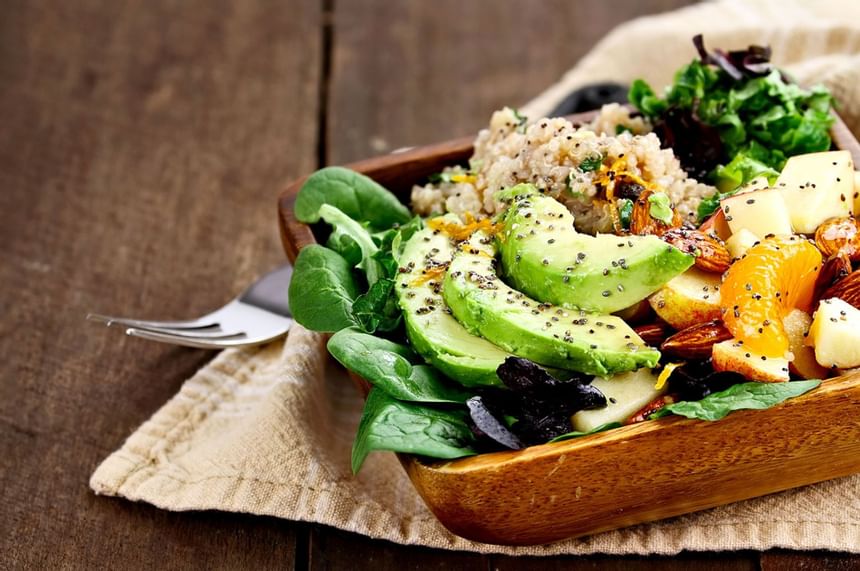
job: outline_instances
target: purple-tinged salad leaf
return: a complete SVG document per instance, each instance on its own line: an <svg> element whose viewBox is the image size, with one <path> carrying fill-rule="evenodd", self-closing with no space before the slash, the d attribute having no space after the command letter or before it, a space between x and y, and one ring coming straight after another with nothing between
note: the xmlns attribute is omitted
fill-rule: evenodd
<svg viewBox="0 0 860 571"><path fill-rule="evenodd" d="M664 146L673 150L690 176L717 185L721 192L728 192L761 175L772 177L790 156L829 150L831 143L829 129L835 120L832 114L833 98L822 85L805 89L789 81L770 61L770 48L761 46L750 46L745 50L726 51L705 49L702 37L697 35L693 40L700 57L677 71L673 83L660 98L644 80L634 80L629 93L629 101L654 124L654 129ZM707 215L714 210L708 206L698 213Z"/></svg>
<svg viewBox="0 0 860 571"><path fill-rule="evenodd" d="M518 450L525 447L522 441L500 420L488 409L481 396L476 396L469 399L466 403L470 413L470 417L474 426L472 430L478 438L488 438L497 443L507 448L514 450Z"/></svg>

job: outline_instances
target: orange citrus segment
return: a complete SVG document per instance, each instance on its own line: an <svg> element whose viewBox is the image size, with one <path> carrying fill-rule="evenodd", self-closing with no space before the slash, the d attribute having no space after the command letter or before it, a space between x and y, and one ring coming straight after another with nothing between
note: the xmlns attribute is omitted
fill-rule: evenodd
<svg viewBox="0 0 860 571"><path fill-rule="evenodd" d="M743 258L732 265L725 275L721 290L721 308L725 325L735 338L741 341L754 352L771 357L783 357L789 349L789 341L781 320L795 307L809 312L814 290L814 285L822 263L822 256L818 249L807 240L797 236L780 236L765 239L748 250Z"/></svg>

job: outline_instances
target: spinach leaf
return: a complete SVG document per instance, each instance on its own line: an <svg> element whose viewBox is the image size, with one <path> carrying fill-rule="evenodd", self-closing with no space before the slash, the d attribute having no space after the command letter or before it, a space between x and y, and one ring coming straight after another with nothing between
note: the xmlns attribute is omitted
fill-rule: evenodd
<svg viewBox="0 0 860 571"><path fill-rule="evenodd" d="M465 411L433 408L397 401L381 390L373 388L367 398L352 451L351 465L353 473L357 473L369 453L375 450L384 450L417 454L433 458L452 459L477 454L472 446L475 439L466 422Z"/></svg>
<svg viewBox="0 0 860 571"><path fill-rule="evenodd" d="M355 266L364 271L369 286L373 286L384 274L384 270L374 257L379 250L368 231L357 222L335 207L329 204L323 204L319 210L319 217L334 228L333 235L337 237L333 242L339 246L347 241L349 254L354 258L355 254L354 247L359 247L361 254L361 259Z"/></svg>
<svg viewBox="0 0 860 571"><path fill-rule="evenodd" d="M289 290L290 308L294 318L298 323L310 330L324 332L333 332L356 324L352 314L353 303L359 291L352 272L352 266L339 254L322 246L314 244L302 248L295 263Z"/></svg>
<svg viewBox="0 0 860 571"><path fill-rule="evenodd" d="M712 394L699 401L683 401L668 405L651 415L651 419L659 418L674 414L697 419L713 421L721 419L732 411L748 409L767 409L786 400L803 394L819 386L822 381L815 380L776 383L748 382L734 385L723 391Z"/></svg>
<svg viewBox="0 0 860 571"><path fill-rule="evenodd" d="M327 204L336 207L352 219L362 223L367 223L372 231L385 230L396 224L404 224L410 220L411 215L407 207L400 202L395 195L368 177L343 167L326 167L312 174L306 181L300 190L295 202L294 211L297 218L304 223L317 223L320 218L320 206Z"/></svg>
<svg viewBox="0 0 860 571"><path fill-rule="evenodd" d="M464 403L468 397L467 393L448 384L444 377L435 369L427 365L407 346L373 336L353 328L342 330L332 336L327 345L329 351L336 360L349 369L392 397L404 401L417 402Z"/></svg>
<svg viewBox="0 0 860 571"><path fill-rule="evenodd" d="M353 315L356 321L365 332L372 333L378 330L386 332L395 330L400 324L402 313L397 303L396 295L394 293L394 280L387 278L382 278L375 282L366 293L358 297L355 301L352 308Z"/></svg>
<svg viewBox="0 0 860 571"><path fill-rule="evenodd" d="M597 433L620 427L623 425L618 422L610 422L596 427L589 431L582 432L580 431L575 431L560 435L548 441L551 443L563 441Z"/></svg>

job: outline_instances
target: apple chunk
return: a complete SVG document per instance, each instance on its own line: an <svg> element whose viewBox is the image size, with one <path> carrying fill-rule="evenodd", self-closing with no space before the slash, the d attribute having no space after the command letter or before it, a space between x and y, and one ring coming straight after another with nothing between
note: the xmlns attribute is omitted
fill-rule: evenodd
<svg viewBox="0 0 860 571"><path fill-rule="evenodd" d="M746 252L750 248L760 241L760 239L757 235L742 227L738 232L731 235L724 243L733 259L740 259Z"/></svg>
<svg viewBox="0 0 860 571"><path fill-rule="evenodd" d="M731 371L739 373L751 380L762 382L782 382L789 381L789 363L787 359L781 358L766 357L751 351L743 345L737 338L715 344L712 350L712 363L715 371Z"/></svg>
<svg viewBox="0 0 860 571"><path fill-rule="evenodd" d="M850 151L844 150L799 155L789 158L774 187L782 193L794 230L799 233L812 234L820 224L829 218L852 216L854 212L854 167Z"/></svg>
<svg viewBox="0 0 860 571"><path fill-rule="evenodd" d="M595 377L590 385L602 391L607 400L607 406L599 409L585 410L578 412L572 416L571 421L575 430L585 432L607 423L614 422L623 422L666 391L662 389L655 389L657 378L651 369L643 368L636 371L615 375L609 378Z"/></svg>
<svg viewBox="0 0 860 571"><path fill-rule="evenodd" d="M680 330L703 322L721 318L719 289L721 282L719 274L705 272L695 268L691 268L668 282L659 290L649 298L649 302L658 316L674 328Z"/></svg>
<svg viewBox="0 0 860 571"><path fill-rule="evenodd" d="M807 379L822 379L828 376L828 371L817 362L814 351L806 342L808 332L812 323L812 317L807 313L798 309L794 309L783 318L784 329L789 341L789 351L794 355L789 364L790 371L800 377Z"/></svg>
<svg viewBox="0 0 860 571"><path fill-rule="evenodd" d="M791 219L781 192L775 188L742 193L721 200L721 207L733 236L742 230L749 231L760 239L770 234L779 235L792 235L792 228Z"/></svg>
<svg viewBox="0 0 860 571"><path fill-rule="evenodd" d="M824 367L846 369L860 366L860 311L839 298L832 298L821 301L815 314L809 332L809 338L814 348L817 362Z"/></svg>

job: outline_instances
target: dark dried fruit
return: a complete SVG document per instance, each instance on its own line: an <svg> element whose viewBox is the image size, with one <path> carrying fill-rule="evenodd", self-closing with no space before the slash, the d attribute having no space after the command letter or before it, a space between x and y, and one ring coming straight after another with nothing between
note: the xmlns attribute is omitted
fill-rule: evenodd
<svg viewBox="0 0 860 571"><path fill-rule="evenodd" d="M606 398L598 389L589 385L583 376L564 381L555 378L540 366L524 358L508 357L497 370L498 376L510 390L486 390L482 393L483 403L497 419L506 416L514 417L518 421L509 429L526 445L539 444L572 430L570 416L577 411L605 406Z"/></svg>
<svg viewBox="0 0 860 571"><path fill-rule="evenodd" d="M741 374L734 372L717 372L713 370L711 359L690 361L674 370L668 381L668 392L674 395L678 401L697 401L715 392L722 391L735 384L746 382L746 378Z"/></svg>
<svg viewBox="0 0 860 571"><path fill-rule="evenodd" d="M471 419L474 424L473 431L479 438L486 437L503 446L510 449L517 450L521 449L525 446L516 435L511 432L503 422L498 419L487 407L480 396L471 397L466 403L470 414Z"/></svg>

